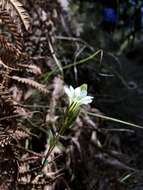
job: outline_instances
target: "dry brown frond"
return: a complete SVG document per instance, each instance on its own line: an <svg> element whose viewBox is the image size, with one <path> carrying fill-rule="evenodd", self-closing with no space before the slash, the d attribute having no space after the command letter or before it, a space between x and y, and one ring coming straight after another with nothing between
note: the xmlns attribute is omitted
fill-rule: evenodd
<svg viewBox="0 0 143 190"><path fill-rule="evenodd" d="M47 93L48 93L48 90L45 88L47 87L33 80L29 79L16 76L12 76L11 78L15 80L24 84L26 84L35 88L42 92Z"/></svg>
<svg viewBox="0 0 143 190"><path fill-rule="evenodd" d="M18 0L8 0L8 1L13 7L16 11L24 26L27 31L28 31L29 27L30 27L30 23L29 16L27 12L23 7L23 4Z"/></svg>
<svg viewBox="0 0 143 190"><path fill-rule="evenodd" d="M15 48L15 46L11 43L8 42L6 38L2 35L0 35L0 56L2 61L9 66L13 65L14 62L18 59L19 59L20 55L21 54L19 50Z"/></svg>
<svg viewBox="0 0 143 190"><path fill-rule="evenodd" d="M11 33L12 34L15 41L15 47L19 49L21 51L22 49L21 36L19 32L16 24L11 16L8 12L7 10L1 10L0 13L0 19L2 19L2 23L6 25L9 29L9 33L10 31Z"/></svg>
<svg viewBox="0 0 143 190"><path fill-rule="evenodd" d="M29 64L17 64L17 66L26 70L26 71L34 74L37 75L41 74L41 69L37 66L33 64L27 65Z"/></svg>

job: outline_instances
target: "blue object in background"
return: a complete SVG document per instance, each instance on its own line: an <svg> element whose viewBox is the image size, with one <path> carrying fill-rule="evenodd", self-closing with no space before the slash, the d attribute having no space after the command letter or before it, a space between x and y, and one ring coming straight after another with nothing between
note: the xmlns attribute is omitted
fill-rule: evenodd
<svg viewBox="0 0 143 190"><path fill-rule="evenodd" d="M117 15L115 9L109 7L107 8L108 7L104 8L103 9L102 11L103 21L111 23L116 23L117 19Z"/></svg>

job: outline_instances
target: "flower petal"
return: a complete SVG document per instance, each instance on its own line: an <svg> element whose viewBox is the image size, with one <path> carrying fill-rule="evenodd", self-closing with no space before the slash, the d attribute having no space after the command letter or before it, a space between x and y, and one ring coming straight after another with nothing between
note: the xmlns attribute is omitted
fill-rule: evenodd
<svg viewBox="0 0 143 190"><path fill-rule="evenodd" d="M71 92L69 88L67 87L69 86L64 86L64 90L68 97L72 96L71 95Z"/></svg>
<svg viewBox="0 0 143 190"><path fill-rule="evenodd" d="M80 94L80 97L83 98L87 96L87 91L86 90L82 90Z"/></svg>
<svg viewBox="0 0 143 190"><path fill-rule="evenodd" d="M85 97L80 100L80 104L82 105L83 104L88 104L92 102L93 101L93 97L91 96L87 96Z"/></svg>
<svg viewBox="0 0 143 190"><path fill-rule="evenodd" d="M75 97L78 99L80 97L81 91L80 87L76 87L78 88L75 88Z"/></svg>
<svg viewBox="0 0 143 190"><path fill-rule="evenodd" d="M81 91L86 91L87 93L87 84L84 84L80 86Z"/></svg>
<svg viewBox="0 0 143 190"><path fill-rule="evenodd" d="M73 96L75 90L71 85L69 88L72 95Z"/></svg>
<svg viewBox="0 0 143 190"><path fill-rule="evenodd" d="M87 84L84 84L80 86L81 93L80 94L81 99L82 98L87 96Z"/></svg>
<svg viewBox="0 0 143 190"><path fill-rule="evenodd" d="M91 96L87 96L87 84L85 84L81 85L81 86L74 89L72 86L68 87L66 86L64 87L65 91L65 92L67 95L68 96L70 105L74 103L76 106L77 107L78 107L83 104L87 104L92 102L93 97Z"/></svg>

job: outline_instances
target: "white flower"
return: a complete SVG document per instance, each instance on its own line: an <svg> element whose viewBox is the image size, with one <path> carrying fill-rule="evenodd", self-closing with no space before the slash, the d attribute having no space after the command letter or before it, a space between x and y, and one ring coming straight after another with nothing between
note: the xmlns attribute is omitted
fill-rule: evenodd
<svg viewBox="0 0 143 190"><path fill-rule="evenodd" d="M66 93L69 99L69 103L70 105L72 104L76 104L76 107L79 107L81 105L86 104L84 105L91 103L93 99L93 97L91 96L87 96L87 84L85 84L81 85L81 86L74 89L71 85L70 87L65 86L64 89L65 89L65 93Z"/></svg>

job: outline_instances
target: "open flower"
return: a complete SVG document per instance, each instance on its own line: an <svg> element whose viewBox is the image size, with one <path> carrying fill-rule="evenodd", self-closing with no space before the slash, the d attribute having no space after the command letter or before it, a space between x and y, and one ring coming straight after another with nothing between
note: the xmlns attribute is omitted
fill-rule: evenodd
<svg viewBox="0 0 143 190"><path fill-rule="evenodd" d="M79 107L79 106L84 104L88 104L92 102L93 98L92 96L87 96L87 84L85 84L81 85L81 86L74 89L72 86L68 87L66 86L64 87L65 91L65 92L67 95L69 99L69 104L71 105L73 104Z"/></svg>
<svg viewBox="0 0 143 190"><path fill-rule="evenodd" d="M81 85L81 86L74 89L72 86L68 87L66 86L64 87L65 91L65 92L67 95L69 99L69 105L65 113L64 122L63 126L65 126L62 129L63 131L71 126L76 119L80 111L80 106L82 105L86 105L92 102L93 98L92 96L87 96L87 84L85 84Z"/></svg>

